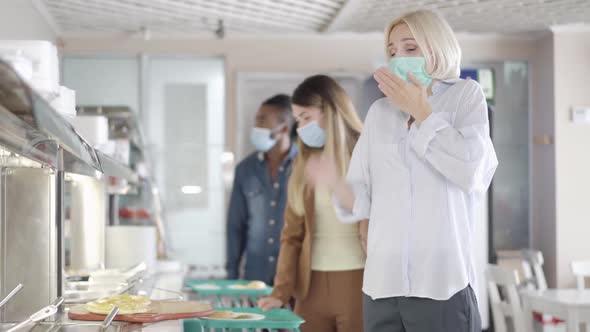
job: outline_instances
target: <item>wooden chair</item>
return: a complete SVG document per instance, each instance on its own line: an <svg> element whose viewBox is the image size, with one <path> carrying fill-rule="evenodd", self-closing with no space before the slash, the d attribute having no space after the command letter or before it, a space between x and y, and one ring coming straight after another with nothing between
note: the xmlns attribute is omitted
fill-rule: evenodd
<svg viewBox="0 0 590 332"><path fill-rule="evenodd" d="M486 272L490 302L492 310L492 316L494 324L494 328L496 332L530 332L524 314L518 290L520 284L518 274L516 270L512 270L494 265L489 265Z"/></svg>

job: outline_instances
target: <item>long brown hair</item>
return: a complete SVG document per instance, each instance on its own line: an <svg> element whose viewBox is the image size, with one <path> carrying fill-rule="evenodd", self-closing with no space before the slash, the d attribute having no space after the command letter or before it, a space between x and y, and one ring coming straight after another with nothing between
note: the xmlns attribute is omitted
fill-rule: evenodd
<svg viewBox="0 0 590 332"><path fill-rule="evenodd" d="M320 109L325 118L326 144L322 149L309 148L298 138L299 153L295 160L288 188L288 203L295 213L299 215L305 215L303 200L308 189L305 180L305 165L310 156L315 153L324 153L328 157L335 161L338 173L342 177L346 175L352 152L362 130L362 123L357 114L350 98L342 87L331 77L323 75L315 75L304 80L295 90L292 96L292 104L304 107L316 107Z"/></svg>

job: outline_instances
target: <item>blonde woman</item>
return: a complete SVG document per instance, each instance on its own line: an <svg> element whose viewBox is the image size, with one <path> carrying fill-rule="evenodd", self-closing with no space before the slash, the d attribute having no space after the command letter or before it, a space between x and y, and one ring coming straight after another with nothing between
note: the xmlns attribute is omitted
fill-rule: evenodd
<svg viewBox="0 0 590 332"><path fill-rule="evenodd" d="M259 306L265 310L280 307L288 303L292 296L296 299L294 311L306 319L301 332L362 332L362 284L365 254L362 248L362 225L347 225L339 222L332 200L332 192L327 188L306 183L305 166L308 160L314 156L321 156L334 161L334 172L342 176L346 173L353 149L362 129L362 125L346 92L330 77L319 75L308 78L296 88L292 97L294 119L298 122L299 153L295 160L288 186L288 198L274 290L271 296L260 300Z"/></svg>
<svg viewBox="0 0 590 332"><path fill-rule="evenodd" d="M347 223L369 218L368 250L364 281L364 324L366 332L469 332L482 331L474 290L473 235L476 209L490 183L498 163L489 133L486 99L477 81L459 79L461 51L453 32L445 20L433 12L423 10L410 13L392 21L386 32L386 48L390 62L388 68L379 68L374 76L386 98L377 101L371 106L365 124L365 128L353 153L346 182L334 170L333 163L314 156L308 161L309 177L334 191L341 220Z"/></svg>

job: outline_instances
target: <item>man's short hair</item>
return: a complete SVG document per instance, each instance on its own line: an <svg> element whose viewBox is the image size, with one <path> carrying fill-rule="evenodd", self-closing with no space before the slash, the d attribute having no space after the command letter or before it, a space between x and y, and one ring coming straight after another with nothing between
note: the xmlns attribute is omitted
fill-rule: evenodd
<svg viewBox="0 0 590 332"><path fill-rule="evenodd" d="M294 120L293 121L291 102L291 97L285 94L278 94L263 102L261 106L269 106L273 107L279 116L280 121L287 124L290 131L293 126Z"/></svg>

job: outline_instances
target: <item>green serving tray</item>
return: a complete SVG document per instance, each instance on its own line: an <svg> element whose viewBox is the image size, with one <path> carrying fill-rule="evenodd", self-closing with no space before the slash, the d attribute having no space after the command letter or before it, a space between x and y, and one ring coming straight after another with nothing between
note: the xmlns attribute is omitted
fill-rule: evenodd
<svg viewBox="0 0 590 332"><path fill-rule="evenodd" d="M232 285L247 285L252 281L242 280L189 280L184 283L194 291L202 295L212 296L221 295L231 295L254 296L267 296L271 294L273 289L272 287L268 287L261 289L233 289L228 287ZM208 284L218 286L220 289L197 289L198 285L203 285Z"/></svg>
<svg viewBox="0 0 590 332"><path fill-rule="evenodd" d="M183 321L184 332L208 332L212 330L216 331L237 331L241 332L243 328L249 331L254 331L257 329L267 329L272 332L276 332L282 329L288 329L296 332L300 332L299 326L305 322L301 317L289 310L285 309L274 309L264 312L260 309L256 308L232 308L231 311L239 313L252 313L265 315L265 319L256 321L243 321L235 320L231 321L199 319L187 319ZM228 310L221 308L217 310Z"/></svg>

